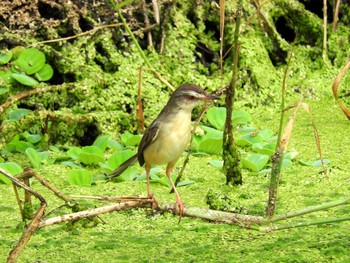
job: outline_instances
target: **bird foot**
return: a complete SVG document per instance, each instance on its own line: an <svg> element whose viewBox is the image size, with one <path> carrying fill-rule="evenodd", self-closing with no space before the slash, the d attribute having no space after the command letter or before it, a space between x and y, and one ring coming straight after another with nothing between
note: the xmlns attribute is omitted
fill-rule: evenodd
<svg viewBox="0 0 350 263"><path fill-rule="evenodd" d="M179 213L180 218L184 216L184 212L185 208L181 200L182 199L177 199L174 210Z"/></svg>
<svg viewBox="0 0 350 263"><path fill-rule="evenodd" d="M158 201L157 201L152 193L149 193L148 196L149 199L151 199L152 204L151 206L152 210L157 210L159 206Z"/></svg>

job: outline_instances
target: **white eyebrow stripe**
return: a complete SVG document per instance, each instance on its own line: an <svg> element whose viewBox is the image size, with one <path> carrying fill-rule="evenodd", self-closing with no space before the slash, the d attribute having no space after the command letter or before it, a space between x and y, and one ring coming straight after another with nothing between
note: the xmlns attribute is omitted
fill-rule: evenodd
<svg viewBox="0 0 350 263"><path fill-rule="evenodd" d="M204 95L191 90L187 90L189 91L186 91L187 95L192 96L198 98L200 98L204 96Z"/></svg>

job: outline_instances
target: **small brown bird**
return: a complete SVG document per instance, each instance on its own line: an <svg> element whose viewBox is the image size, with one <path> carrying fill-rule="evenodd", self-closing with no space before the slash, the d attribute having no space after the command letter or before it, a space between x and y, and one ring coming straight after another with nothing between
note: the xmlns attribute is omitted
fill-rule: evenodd
<svg viewBox="0 0 350 263"><path fill-rule="evenodd" d="M171 178L171 173L176 163L187 146L191 132L191 118L192 110L203 101L218 99L220 97L206 94L203 89L196 85L192 84L184 84L177 88L171 96L169 100L156 119L151 124L145 132L139 145L137 154L128 159L109 175L110 179L120 175L131 165L137 160L141 166L145 165L148 193L148 197L153 199L156 202L150 189L150 178L149 174L152 166L167 164L166 171L166 175L171 183L176 196L176 204L175 209L179 211L181 217L184 213L184 206L174 183Z"/></svg>

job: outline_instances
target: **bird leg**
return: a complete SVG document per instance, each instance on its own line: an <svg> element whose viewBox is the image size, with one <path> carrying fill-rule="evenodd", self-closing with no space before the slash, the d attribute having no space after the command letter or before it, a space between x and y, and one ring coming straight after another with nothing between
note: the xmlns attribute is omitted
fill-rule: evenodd
<svg viewBox="0 0 350 263"><path fill-rule="evenodd" d="M180 217L182 217L184 214L184 209L185 209L180 197L180 196L172 179L171 178L171 174L173 167L173 165L168 164L167 168L166 169L166 174L168 178L171 183L171 184L176 196L176 201L175 208L176 212L178 209Z"/></svg>
<svg viewBox="0 0 350 263"><path fill-rule="evenodd" d="M150 183L150 169L151 169L150 165L146 164L145 163L146 176L147 184L148 198L152 200L152 210L154 210L159 207L159 205L153 194L152 192L151 194Z"/></svg>

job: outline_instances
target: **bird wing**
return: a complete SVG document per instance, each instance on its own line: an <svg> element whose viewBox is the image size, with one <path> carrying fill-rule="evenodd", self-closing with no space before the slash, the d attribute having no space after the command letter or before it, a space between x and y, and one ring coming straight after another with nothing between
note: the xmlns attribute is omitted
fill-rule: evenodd
<svg viewBox="0 0 350 263"><path fill-rule="evenodd" d="M158 135L160 128L160 126L158 122L155 122L151 124L144 134L138 148L138 153L137 155L140 166L142 166L145 162L144 156L143 154L144 152L148 147L150 145L154 142Z"/></svg>

